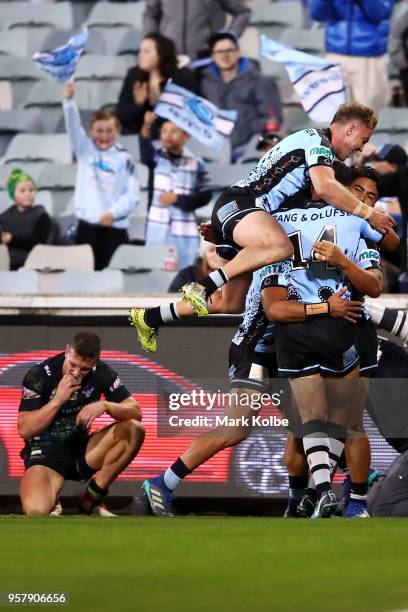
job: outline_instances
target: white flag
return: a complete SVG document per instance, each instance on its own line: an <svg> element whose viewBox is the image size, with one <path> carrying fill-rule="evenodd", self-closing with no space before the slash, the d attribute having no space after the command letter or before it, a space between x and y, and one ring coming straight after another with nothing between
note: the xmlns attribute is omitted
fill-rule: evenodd
<svg viewBox="0 0 408 612"><path fill-rule="evenodd" d="M333 64L322 58L305 53L281 44L265 36L261 36L261 55L266 58L284 64L288 73L289 78L300 97L304 109L313 121L324 123L329 123L332 119L340 104L346 102L346 91L344 86L341 68L340 64Z"/></svg>

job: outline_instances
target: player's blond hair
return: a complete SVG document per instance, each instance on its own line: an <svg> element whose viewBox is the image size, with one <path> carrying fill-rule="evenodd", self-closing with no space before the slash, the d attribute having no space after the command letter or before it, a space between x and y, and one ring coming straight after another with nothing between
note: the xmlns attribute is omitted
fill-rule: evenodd
<svg viewBox="0 0 408 612"><path fill-rule="evenodd" d="M331 123L343 123L354 120L358 120L367 127L374 130L378 122L378 117L374 111L370 107L357 103L347 103L340 105L333 118Z"/></svg>

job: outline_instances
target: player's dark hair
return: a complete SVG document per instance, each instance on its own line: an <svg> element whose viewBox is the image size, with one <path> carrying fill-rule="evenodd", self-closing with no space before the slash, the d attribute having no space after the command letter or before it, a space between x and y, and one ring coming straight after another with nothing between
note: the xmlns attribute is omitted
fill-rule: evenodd
<svg viewBox="0 0 408 612"><path fill-rule="evenodd" d="M336 123L345 123L354 120L358 120L369 128L373 130L376 126L378 122L378 118L375 112L370 107L357 103L347 103L340 105L333 118L331 124Z"/></svg>
<svg viewBox="0 0 408 612"><path fill-rule="evenodd" d="M381 185L381 175L373 168L369 166L364 166L360 167L356 167L351 169L350 174L350 184L355 180L359 178L366 178L372 180L376 185L378 193L380 193Z"/></svg>
<svg viewBox="0 0 408 612"><path fill-rule="evenodd" d="M69 345L77 354L79 356L83 358L88 360L98 358L100 354L101 348L101 342L99 337L95 333L91 332L84 331L76 334L72 339Z"/></svg>
<svg viewBox="0 0 408 612"><path fill-rule="evenodd" d="M346 187L350 185L351 179L351 173L350 168L343 163L339 161L335 160L333 163L333 168L335 175L336 180L340 183Z"/></svg>

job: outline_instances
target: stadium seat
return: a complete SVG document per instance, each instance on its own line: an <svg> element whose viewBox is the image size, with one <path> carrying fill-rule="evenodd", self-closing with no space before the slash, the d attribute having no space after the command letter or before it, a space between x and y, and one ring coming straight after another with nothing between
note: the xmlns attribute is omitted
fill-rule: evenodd
<svg viewBox="0 0 408 612"><path fill-rule="evenodd" d="M130 55L134 58L139 52L141 42L143 39L143 33L141 30L129 29L125 34L120 42L116 51L116 55Z"/></svg>
<svg viewBox="0 0 408 612"><path fill-rule="evenodd" d="M75 186L77 169L76 165L52 164L54 165L44 165L38 177L38 186L43 189L60 190L66 189L67 190L72 190Z"/></svg>
<svg viewBox="0 0 408 612"><path fill-rule="evenodd" d="M26 38L27 57L31 57L36 52L40 50L43 46L44 41L52 30L52 26L48 25L40 26L36 24L29 25L17 24L12 26L9 32L19 37L22 35Z"/></svg>
<svg viewBox="0 0 408 612"><path fill-rule="evenodd" d="M70 270L61 274L58 279L56 289L56 293L73 294L119 294L124 292L124 285L122 273L118 270L86 271Z"/></svg>
<svg viewBox="0 0 408 612"><path fill-rule="evenodd" d="M260 33L274 38L278 37L285 27L296 27L301 28L303 24L303 11L301 2L294 0L289 2L257 2L249 3L252 10L250 25L256 26Z"/></svg>
<svg viewBox="0 0 408 612"><path fill-rule="evenodd" d="M260 38L259 33L257 29L253 27L247 27L244 31L239 41L242 56L259 61L260 55Z"/></svg>
<svg viewBox="0 0 408 612"><path fill-rule="evenodd" d="M87 131L89 126L90 117L94 109L84 109L79 106L79 110L82 124ZM66 133L65 122L63 115L61 111L61 116L59 120L55 129L55 133ZM75 86L78 87L79 83ZM61 109L62 111L62 106Z"/></svg>
<svg viewBox="0 0 408 612"><path fill-rule="evenodd" d="M106 2L102 1L95 4L89 15L86 24L88 28L101 27L107 27L109 28L121 26L126 26L138 29L143 31L143 25L142 18L145 7L145 2L138 2L123 3L119 2Z"/></svg>
<svg viewBox="0 0 408 612"><path fill-rule="evenodd" d="M2 295L31 294L38 294L40 290L39 280L36 272L32 270L28 270L21 268L17 271L0 271L0 292Z"/></svg>
<svg viewBox="0 0 408 612"><path fill-rule="evenodd" d="M107 268L125 271L128 273L141 273L138 271L145 271L165 269L166 261L170 260L173 262L176 257L174 246L137 246L128 244L119 246L113 255Z"/></svg>
<svg viewBox="0 0 408 612"><path fill-rule="evenodd" d="M134 62L131 57L123 56L93 55L85 55L79 60L75 76L75 81L86 80L101 80L114 79L119 80L122 82L128 69Z"/></svg>
<svg viewBox="0 0 408 612"><path fill-rule="evenodd" d="M230 163L231 159L231 143L228 138L225 143L221 149L219 150L214 149L203 144L199 141L191 137L187 144L187 148L200 157L207 163L217 163L226 164Z"/></svg>
<svg viewBox="0 0 408 612"><path fill-rule="evenodd" d="M22 3L21 10L17 11L14 15L10 17L4 25L4 29L11 29L15 27L24 25L41 27L45 25L48 25L54 28L58 28L68 30L73 28L73 23L72 6L71 2L65 1L53 3Z"/></svg>
<svg viewBox="0 0 408 612"><path fill-rule="evenodd" d="M157 270L153 270L150 272L146 272L131 274L124 272L123 275L125 293L134 294L162 294L167 292L170 285L177 273L173 271Z"/></svg>
<svg viewBox="0 0 408 612"><path fill-rule="evenodd" d="M68 136L65 134L48 134L44 135L30 134L17 134L8 146L4 159L4 163L29 162L55 162L64 164L68 164L72 162L72 152Z"/></svg>
<svg viewBox="0 0 408 612"><path fill-rule="evenodd" d="M15 30L6 31L2 30L0 38L0 55L13 55L17 57L28 57L28 44L27 35L24 30L13 31ZM2 10L0 7L0 12Z"/></svg>
<svg viewBox="0 0 408 612"><path fill-rule="evenodd" d="M129 217L129 224L128 233L130 241L139 241L141 242L145 240L146 220L146 216L141 216L133 216Z"/></svg>
<svg viewBox="0 0 408 612"><path fill-rule="evenodd" d="M408 127L408 108L399 108L385 107L379 111L379 121L375 131L376 133L381 132L397 133L398 132L406 132Z"/></svg>
<svg viewBox="0 0 408 612"><path fill-rule="evenodd" d="M68 31L64 29L55 29L51 31L43 42L41 50L44 51L56 48L66 44L70 37L77 33L77 29L75 28ZM107 52L104 36L100 31L94 30L90 30L88 40L83 53L86 54L97 54L102 55Z"/></svg>
<svg viewBox="0 0 408 612"><path fill-rule="evenodd" d="M33 63L31 59L13 56L0 56L0 71L1 79L9 81L12 89L13 106L16 108L25 101L33 84L37 81L50 81L51 79Z"/></svg>
<svg viewBox="0 0 408 612"><path fill-rule="evenodd" d="M0 80L0 111L7 111L12 109L13 105L13 98L12 87L10 81L4 80Z"/></svg>
<svg viewBox="0 0 408 612"><path fill-rule="evenodd" d="M8 249L6 245L1 244L0 247L0 270L3 271L8 271L10 268L10 257Z"/></svg>
<svg viewBox="0 0 408 612"><path fill-rule="evenodd" d="M281 34L279 38L279 42L293 48L315 55L324 54L325 49L324 34L324 29L322 28L313 30L298 28L286 28Z"/></svg>
<svg viewBox="0 0 408 612"><path fill-rule="evenodd" d="M119 140L120 144L121 144L128 150L132 157L136 162L140 162L140 152L139 139L138 135L122 135Z"/></svg>
<svg viewBox="0 0 408 612"><path fill-rule="evenodd" d="M30 252L24 265L25 268L46 272L71 270L94 271L94 259L93 252L90 245L58 246L48 245L36 245Z"/></svg>
<svg viewBox="0 0 408 612"><path fill-rule="evenodd" d="M24 132L31 133L41 133L43 130L43 123L41 113L37 110L32 109L30 110L9 110L11 111L0 112L0 157L2 157L13 138L18 133Z"/></svg>
<svg viewBox="0 0 408 612"><path fill-rule="evenodd" d="M35 271L22 268L17 271L0 271L0 292L2 295L29 294L38 294L40 290L39 281Z"/></svg>
<svg viewBox="0 0 408 612"><path fill-rule="evenodd" d="M87 109L92 111L102 108L108 108L115 109L122 85L122 80L114 80L110 82L97 80L96 81L84 80L76 83L75 88L75 99L80 109Z"/></svg>
<svg viewBox="0 0 408 612"><path fill-rule="evenodd" d="M251 164L255 165L258 161L260 157L259 151L257 151L256 147L259 141L260 134L255 134L246 145L242 157L238 161L238 163L245 164Z"/></svg>
<svg viewBox="0 0 408 612"><path fill-rule="evenodd" d="M44 130L47 133L54 133L60 120L62 113L63 87L60 83L53 81L49 82L45 88L43 82L39 81L34 84L26 100L23 104L23 109L39 109L43 118Z"/></svg>
<svg viewBox="0 0 408 612"><path fill-rule="evenodd" d="M31 2L15 1L1 2L0 19L0 29L4 29L4 27L8 22L12 22L15 18L29 6L31 5Z"/></svg>
<svg viewBox="0 0 408 612"><path fill-rule="evenodd" d="M244 165L246 164L210 164L208 168L210 180L210 187L215 190L222 190L243 179L245 179L253 167L253 164Z"/></svg>
<svg viewBox="0 0 408 612"><path fill-rule="evenodd" d="M24 171L32 177L36 182L38 187L39 185L38 180L46 164L36 163L24 163ZM13 164L8 165L0 164L0 184L1 188L5 189L6 183L9 176L15 165Z"/></svg>

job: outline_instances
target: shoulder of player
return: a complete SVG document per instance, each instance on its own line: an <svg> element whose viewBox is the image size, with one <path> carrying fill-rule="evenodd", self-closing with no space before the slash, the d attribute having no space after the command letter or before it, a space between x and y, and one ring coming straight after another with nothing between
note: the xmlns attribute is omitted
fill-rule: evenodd
<svg viewBox="0 0 408 612"><path fill-rule="evenodd" d="M93 374L94 376L102 386L105 385L109 385L113 384L118 377L116 372L109 364L104 361L100 360L96 365Z"/></svg>
<svg viewBox="0 0 408 612"><path fill-rule="evenodd" d="M40 393L44 391L53 384L55 378L62 366L64 357L64 353L60 353L37 364L31 367L24 376L23 385Z"/></svg>

